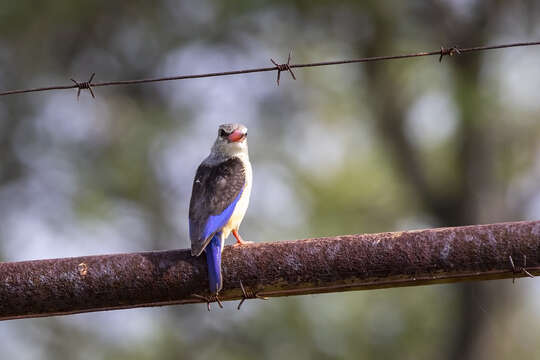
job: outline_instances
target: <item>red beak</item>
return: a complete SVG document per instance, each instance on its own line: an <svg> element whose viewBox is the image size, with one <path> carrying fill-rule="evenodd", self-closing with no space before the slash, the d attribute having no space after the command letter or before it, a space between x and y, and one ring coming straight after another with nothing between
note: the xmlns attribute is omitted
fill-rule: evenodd
<svg viewBox="0 0 540 360"><path fill-rule="evenodd" d="M234 130L228 137L229 141L233 142L237 142L241 140L245 137L245 133L239 130Z"/></svg>

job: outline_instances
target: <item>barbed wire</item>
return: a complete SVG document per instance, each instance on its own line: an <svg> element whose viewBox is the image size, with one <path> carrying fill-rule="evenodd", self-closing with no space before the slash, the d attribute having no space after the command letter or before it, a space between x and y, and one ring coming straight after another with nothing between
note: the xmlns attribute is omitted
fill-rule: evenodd
<svg viewBox="0 0 540 360"><path fill-rule="evenodd" d="M506 48L530 46L540 45L540 41L533 42L522 42L488 46L481 46L465 48L460 48L456 46L448 48L442 47L439 50L427 52L420 52L408 54L384 56L368 57L354 59L298 64L290 64L291 56L290 52L287 63L279 64L272 59L269 59L275 66L219 72L162 77L126 80L99 82L92 82L95 75L94 72L87 82L81 82L71 79L74 83L73 85L59 85L27 89L11 90L0 92L0 96L35 92L39 92L55 90L78 89L77 94L77 98L79 98L80 92L85 89L89 90L92 96L95 97L92 88L104 86L125 85L130 85L157 82L202 78L226 76L262 72L277 71L277 85L279 86L281 71L288 71L294 80L296 79L292 69L297 68L315 67L368 62L402 59L408 58L430 56L439 56L439 62L441 62L444 56L449 56L460 55L465 53Z"/></svg>

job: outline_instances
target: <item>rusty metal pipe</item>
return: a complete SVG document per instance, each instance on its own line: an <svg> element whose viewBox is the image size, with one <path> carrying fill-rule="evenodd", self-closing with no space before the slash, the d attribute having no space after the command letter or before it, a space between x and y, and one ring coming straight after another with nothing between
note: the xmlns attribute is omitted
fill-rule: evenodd
<svg viewBox="0 0 540 360"><path fill-rule="evenodd" d="M242 299L240 280L249 294L271 297L467 281L515 278L540 274L540 221L531 221L388 233L342 236L226 247L223 253L223 270L224 286L220 295L221 301ZM0 263L0 320L59 315L127 308L205 302L192 294L207 295L207 272L204 257L193 258L187 250L163 251L4 263Z"/></svg>

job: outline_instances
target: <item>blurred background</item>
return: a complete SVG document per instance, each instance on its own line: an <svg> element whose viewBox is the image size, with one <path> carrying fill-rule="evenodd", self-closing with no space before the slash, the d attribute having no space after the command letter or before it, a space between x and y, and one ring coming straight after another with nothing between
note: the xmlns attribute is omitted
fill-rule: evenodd
<svg viewBox="0 0 540 360"><path fill-rule="evenodd" d="M295 70L297 81L284 72L277 88L274 72L143 85L95 88L95 100L84 90L78 102L75 90L0 97L0 260L10 261L190 247L187 236L187 213L193 175L199 162L207 155L220 123L239 122L247 124L255 179L250 208L241 229L245 240L272 241L321 236L534 219L540 219L540 46L445 57L440 64L435 57ZM282 63L292 48L294 63L427 51L456 45L463 47L540 39L540 4L536 1L507 1L441 0L429 2L365 1L326 2L322 1L125 1L0 1L0 86L2 90L70 83L69 77L85 82L94 71L95 82L270 66L270 57ZM267 359L284 357L298 359L366 358L377 359L486 359L539 358L540 281L524 279L486 282L319 295L247 302L239 312L234 302L209 314L202 304L0 322L0 359Z"/></svg>

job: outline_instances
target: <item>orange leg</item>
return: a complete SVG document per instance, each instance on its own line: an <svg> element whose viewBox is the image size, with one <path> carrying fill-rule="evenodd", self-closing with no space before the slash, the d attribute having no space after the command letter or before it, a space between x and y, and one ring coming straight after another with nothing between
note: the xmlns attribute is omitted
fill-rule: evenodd
<svg viewBox="0 0 540 360"><path fill-rule="evenodd" d="M253 243L251 241L247 241L243 240L236 229L235 228L232 232L233 236L236 238L237 242L235 245L241 245Z"/></svg>

